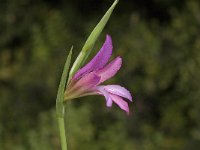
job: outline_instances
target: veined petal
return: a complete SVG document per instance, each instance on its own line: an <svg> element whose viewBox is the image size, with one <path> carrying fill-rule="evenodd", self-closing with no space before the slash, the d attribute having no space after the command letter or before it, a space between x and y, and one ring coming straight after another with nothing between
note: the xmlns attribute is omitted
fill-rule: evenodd
<svg viewBox="0 0 200 150"><path fill-rule="evenodd" d="M111 56L113 47L112 44L112 40L110 36L108 35L107 34L106 39L101 49L100 50L91 61L78 71L77 72L72 79L75 80L81 77L85 74L98 69L102 68L107 63Z"/></svg>
<svg viewBox="0 0 200 150"><path fill-rule="evenodd" d="M111 107L113 102L112 101L111 97L110 97L108 92L104 89L104 86L98 86L97 89L99 94L104 95L104 96L106 99L106 105L107 107Z"/></svg>
<svg viewBox="0 0 200 150"><path fill-rule="evenodd" d="M67 92L69 92L73 93L72 92L78 93L86 91L96 86L100 80L100 77L93 72L86 74L80 79L71 86L72 87L68 89L71 90Z"/></svg>
<svg viewBox="0 0 200 150"><path fill-rule="evenodd" d="M118 57L116 58L106 66L103 68L97 71L96 72L97 75L101 77L100 82L99 80L99 84L109 79L115 75L121 67L122 61L121 57Z"/></svg>
<svg viewBox="0 0 200 150"><path fill-rule="evenodd" d="M108 85L104 86L104 88L107 92L123 97L129 99L131 101L132 101L132 97L129 91L123 87L119 85Z"/></svg>
<svg viewBox="0 0 200 150"><path fill-rule="evenodd" d="M109 94L112 100L113 101L123 110L127 112L128 115L129 113L129 107L127 102L120 97L116 95L112 94Z"/></svg>

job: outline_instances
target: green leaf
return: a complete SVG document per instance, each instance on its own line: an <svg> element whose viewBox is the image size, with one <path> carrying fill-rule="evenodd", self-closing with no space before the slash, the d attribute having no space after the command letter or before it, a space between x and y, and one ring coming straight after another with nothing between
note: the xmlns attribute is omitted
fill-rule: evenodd
<svg viewBox="0 0 200 150"><path fill-rule="evenodd" d="M71 78L75 73L83 64L91 52L92 49L94 45L100 34L104 28L110 17L113 11L119 0L115 0L111 7L110 7L106 13L99 22L91 33L87 40L86 41L82 49L74 63L70 71L69 75L69 79L71 79Z"/></svg>
<svg viewBox="0 0 200 150"><path fill-rule="evenodd" d="M71 61L71 58L73 46L72 46L67 58L63 71L61 78L60 84L58 90L56 102L56 111L58 116L62 117L64 114L64 103L63 105L64 98L64 94L66 86L66 83L68 74Z"/></svg>

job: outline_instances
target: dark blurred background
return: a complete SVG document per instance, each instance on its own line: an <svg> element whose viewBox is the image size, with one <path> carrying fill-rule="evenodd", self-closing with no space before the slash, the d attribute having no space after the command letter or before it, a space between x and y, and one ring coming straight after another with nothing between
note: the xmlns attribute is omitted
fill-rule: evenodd
<svg viewBox="0 0 200 150"><path fill-rule="evenodd" d="M200 0L121 0L96 45L91 57L95 54L102 44L107 33L112 36L114 47L114 56L120 55L123 59L123 66L115 78L111 79L108 83L119 84L129 89L133 95L135 101L130 104L131 113L128 117L124 112L115 106L110 109L106 108L104 98L99 96L92 96L73 101L67 104L67 136L70 150L171 150L200 150L200 38ZM59 139L55 114L55 99L60 78L68 50L74 45L73 61L75 59L89 34L100 19L113 2L113 0L0 0L0 150L59 150Z"/></svg>

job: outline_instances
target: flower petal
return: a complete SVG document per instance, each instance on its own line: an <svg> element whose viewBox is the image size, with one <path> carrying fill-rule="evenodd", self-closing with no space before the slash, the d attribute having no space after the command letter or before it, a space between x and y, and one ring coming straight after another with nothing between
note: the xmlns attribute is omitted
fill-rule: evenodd
<svg viewBox="0 0 200 150"><path fill-rule="evenodd" d="M96 72L97 75L101 77L99 84L109 79L115 75L121 67L122 61L121 57L118 57L116 58L106 66L103 68L97 71Z"/></svg>
<svg viewBox="0 0 200 150"><path fill-rule="evenodd" d="M127 102L122 99L122 98L118 96L113 94L109 94L112 100L123 110L127 112L128 115L129 113L129 107Z"/></svg>
<svg viewBox="0 0 200 150"><path fill-rule="evenodd" d="M129 91L123 87L119 85L108 85L104 86L104 88L107 92L123 97L129 99L131 101L132 101L132 97Z"/></svg>
<svg viewBox="0 0 200 150"><path fill-rule="evenodd" d="M92 60L82 68L74 75L73 80L75 80L81 77L85 74L98 69L102 68L107 63L111 56L112 52L112 48L113 48L112 44L112 40L110 36L108 35L107 34L106 39L101 49L100 50Z"/></svg>
<svg viewBox="0 0 200 150"><path fill-rule="evenodd" d="M80 93L80 92L82 93L86 91L91 89L97 85L100 80L100 77L93 72L86 74L80 79L72 85L69 92L71 92L75 91L77 94L77 92Z"/></svg>
<svg viewBox="0 0 200 150"><path fill-rule="evenodd" d="M111 97L110 97L108 92L104 89L104 86L97 86L97 90L100 91L98 93L102 95L104 95L104 96L106 99L106 105L107 107L111 107L113 102L112 101Z"/></svg>

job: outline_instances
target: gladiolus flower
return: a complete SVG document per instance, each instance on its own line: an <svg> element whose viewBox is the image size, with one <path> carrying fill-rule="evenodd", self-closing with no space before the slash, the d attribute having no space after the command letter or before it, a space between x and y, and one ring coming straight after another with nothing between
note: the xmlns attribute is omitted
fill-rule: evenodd
<svg viewBox="0 0 200 150"><path fill-rule="evenodd" d="M100 84L114 76L118 71L121 67L122 61L121 57L118 57L109 63L108 62L112 54L112 49L113 49L111 36L107 35L104 43L101 49L100 50L92 60L82 68L78 70L69 82L69 84L67 85L64 97L64 101L84 96L91 95L101 95L105 97L107 107L111 107L114 101L120 108L128 113L129 113L129 108L128 103L123 99L125 98L129 100L130 101L132 101L132 97L129 91L123 87L119 85L100 85Z"/></svg>

